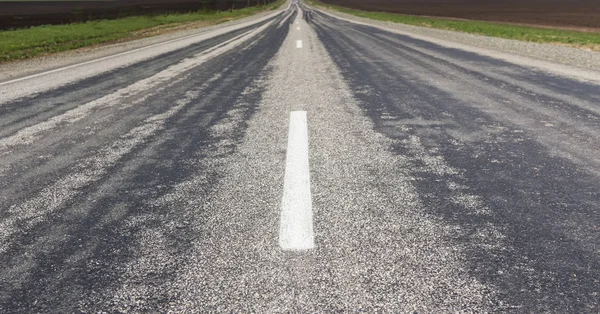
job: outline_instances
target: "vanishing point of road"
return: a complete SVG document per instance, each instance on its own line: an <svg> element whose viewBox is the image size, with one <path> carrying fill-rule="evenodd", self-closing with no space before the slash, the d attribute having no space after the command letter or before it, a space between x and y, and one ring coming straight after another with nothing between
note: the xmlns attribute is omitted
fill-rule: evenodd
<svg viewBox="0 0 600 314"><path fill-rule="evenodd" d="M341 18L295 3L279 11L148 46L0 82L0 313L165 313L251 312L532 313L599 313L600 306L600 76L585 79L557 64L555 72L527 64L517 56L504 58Z"/></svg>

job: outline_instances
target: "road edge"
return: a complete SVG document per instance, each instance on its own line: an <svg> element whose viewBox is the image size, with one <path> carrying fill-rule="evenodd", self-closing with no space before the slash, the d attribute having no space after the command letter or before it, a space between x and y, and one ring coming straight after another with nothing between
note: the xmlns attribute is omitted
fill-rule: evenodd
<svg viewBox="0 0 600 314"><path fill-rule="evenodd" d="M360 17L345 13L310 5L303 3L306 7L337 19L357 24L375 27L387 31L440 45L445 47L463 50L503 60L518 65L532 67L557 75L566 76L588 82L600 83L600 52L588 51L575 48L492 37L453 31L422 27L390 22L386 22Z"/></svg>
<svg viewBox="0 0 600 314"><path fill-rule="evenodd" d="M192 36L206 33L226 27L234 27L239 24L250 23L254 22L271 15L275 15L288 10L291 4L291 0L287 0L280 8L270 11L265 11L249 16L214 25L183 30L115 43L84 47L80 48L37 57L0 64L0 83L4 83L9 81L26 77L67 67L76 66L77 64L93 62L98 59L108 58L134 50L138 50Z"/></svg>

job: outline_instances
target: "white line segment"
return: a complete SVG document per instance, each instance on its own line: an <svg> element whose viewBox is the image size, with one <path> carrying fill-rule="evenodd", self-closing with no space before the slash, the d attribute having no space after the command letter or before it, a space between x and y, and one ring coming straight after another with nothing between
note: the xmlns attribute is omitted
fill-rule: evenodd
<svg viewBox="0 0 600 314"><path fill-rule="evenodd" d="M196 33L156 43L126 51L78 63L49 70L2 82L0 82L0 86L8 85L30 79L78 67L126 55L160 46L167 46L170 44L180 41L184 41L194 37L198 37L212 33L216 35L197 41L202 42L214 38L219 35L222 35L218 32L226 29L225 33L240 29L246 24L254 25L271 17L281 13L290 8L292 4L289 4L287 9L266 16L249 22L232 22L232 24L224 26L221 28L209 28L205 30L202 30Z"/></svg>
<svg viewBox="0 0 600 314"><path fill-rule="evenodd" d="M279 240L280 247L285 250L306 250L314 248L313 222L308 153L308 141L307 118L305 111L295 111L290 113L290 120L286 161L286 167L284 179L284 188L281 209Z"/></svg>
<svg viewBox="0 0 600 314"><path fill-rule="evenodd" d="M296 40L296 48L302 48L303 44L302 45L302 40Z"/></svg>
<svg viewBox="0 0 600 314"><path fill-rule="evenodd" d="M78 63L42 72L3 82L0 83L0 86L14 83L42 76L77 67L105 60L118 57L129 54L163 45L166 45L174 42L181 41L197 36L199 36L212 31L212 29L189 35L146 46L110 55L91 60Z"/></svg>

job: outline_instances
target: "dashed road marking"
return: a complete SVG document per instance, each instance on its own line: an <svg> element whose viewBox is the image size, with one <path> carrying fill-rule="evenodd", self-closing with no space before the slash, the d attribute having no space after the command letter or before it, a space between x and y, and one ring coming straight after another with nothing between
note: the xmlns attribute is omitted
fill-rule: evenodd
<svg viewBox="0 0 600 314"><path fill-rule="evenodd" d="M314 248L313 222L308 153L308 139L307 116L305 111L295 111L290 113L290 120L287 151L286 158L286 166L284 180L284 188L281 209L279 240L280 247L284 250L306 250Z"/></svg>
<svg viewBox="0 0 600 314"><path fill-rule="evenodd" d="M296 40L296 48L301 48L303 47L302 40Z"/></svg>

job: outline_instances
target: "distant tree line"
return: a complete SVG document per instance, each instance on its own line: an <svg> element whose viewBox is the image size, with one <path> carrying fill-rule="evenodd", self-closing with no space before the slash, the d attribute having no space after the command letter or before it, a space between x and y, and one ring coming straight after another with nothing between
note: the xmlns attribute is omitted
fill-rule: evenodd
<svg viewBox="0 0 600 314"><path fill-rule="evenodd" d="M0 0L0 29L22 28L39 25L73 23L101 19L111 19L135 15L178 13L201 11L219 11L237 9L271 3L277 0L106 0L95 1L13 1L5 2Z"/></svg>

